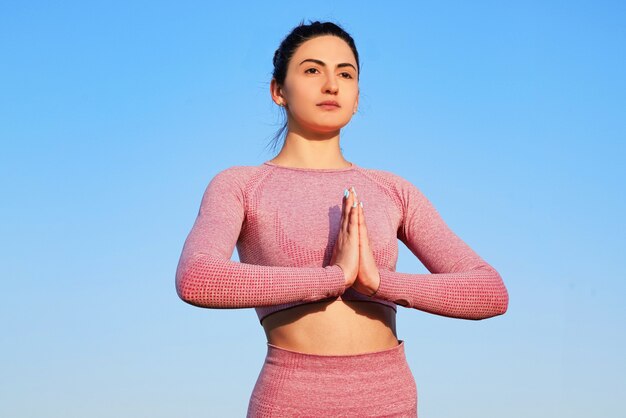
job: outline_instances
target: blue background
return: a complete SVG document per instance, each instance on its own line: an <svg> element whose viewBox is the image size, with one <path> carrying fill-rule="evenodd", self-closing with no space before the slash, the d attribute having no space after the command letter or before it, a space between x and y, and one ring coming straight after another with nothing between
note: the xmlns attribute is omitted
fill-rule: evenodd
<svg viewBox="0 0 626 418"><path fill-rule="evenodd" d="M0 326L0 415L4 417L191 417L243 416L266 352L266 337L252 309L212 310L185 305L175 293L174 276L182 245L195 219L205 187L217 172L232 165L257 165L276 155L266 148L281 119L269 93L273 53L285 35L303 19L335 20L354 36L362 61L360 109L340 137L345 158L361 166L392 171L415 183L431 201L450 227L501 274L511 296L507 314L482 321L452 319L399 307L398 330L418 387L420 417L624 417L626 293L624 168L626 135L626 5L619 1L331 2L157 2L23 2L4 0L0 5L0 183L2 194L0 233ZM398 272L428 272L419 261L401 244Z"/></svg>

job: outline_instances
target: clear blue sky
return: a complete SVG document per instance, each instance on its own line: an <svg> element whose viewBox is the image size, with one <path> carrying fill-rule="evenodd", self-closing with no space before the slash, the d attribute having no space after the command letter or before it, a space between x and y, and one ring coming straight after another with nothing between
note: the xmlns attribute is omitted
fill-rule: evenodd
<svg viewBox="0 0 626 418"><path fill-rule="evenodd" d="M266 149L280 116L268 93L273 52L289 30L303 19L333 20L355 37L362 61L360 110L340 136L345 157L361 166L389 170L410 180L426 194L452 229L500 272L511 295L507 314L480 322L452 319L399 307L397 328L418 386L419 415L429 418L563 417L624 416L626 292L624 163L626 156L626 5L620 1L330 2L126 2L1 2L0 7L0 218L0 264L2 283L0 310L0 417L194 417L243 416L265 355L266 338L253 310L209 310L186 305L175 294L174 275L182 245L194 221L204 189L216 172L233 165L256 165L275 156ZM397 271L428 272L403 244Z"/></svg>

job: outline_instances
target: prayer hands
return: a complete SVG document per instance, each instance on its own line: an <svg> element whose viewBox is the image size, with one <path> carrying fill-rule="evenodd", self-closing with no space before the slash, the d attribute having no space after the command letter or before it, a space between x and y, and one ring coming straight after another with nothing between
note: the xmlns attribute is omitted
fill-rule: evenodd
<svg viewBox="0 0 626 418"><path fill-rule="evenodd" d="M331 260L331 264L337 264L342 268L346 280L345 284L346 288L352 287L360 293L371 296L378 290L380 279L379 271L376 265L370 245L362 202L359 202L355 191L352 186L349 192L347 189L343 199L341 225Z"/></svg>

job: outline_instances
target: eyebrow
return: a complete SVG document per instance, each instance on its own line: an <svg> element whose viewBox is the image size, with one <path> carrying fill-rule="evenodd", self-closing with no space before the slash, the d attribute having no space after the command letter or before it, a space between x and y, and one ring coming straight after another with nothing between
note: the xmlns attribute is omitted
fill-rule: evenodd
<svg viewBox="0 0 626 418"><path fill-rule="evenodd" d="M316 59L304 59L299 65L299 66L308 61L311 62L318 64L322 66L326 66L326 65L323 61ZM358 70L352 64L348 63L341 63L337 65L338 68L347 67L351 67L356 71Z"/></svg>

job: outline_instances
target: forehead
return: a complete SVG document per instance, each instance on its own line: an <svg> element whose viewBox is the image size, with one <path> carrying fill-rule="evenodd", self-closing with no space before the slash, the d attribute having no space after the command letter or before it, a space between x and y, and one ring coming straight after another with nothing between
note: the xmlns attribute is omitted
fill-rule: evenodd
<svg viewBox="0 0 626 418"><path fill-rule="evenodd" d="M309 58L319 59L327 63L342 63L346 62L351 63L356 67L356 60L350 46L342 39L338 37L330 35L324 35L307 40L297 48L292 58L291 65L299 65L302 60Z"/></svg>

